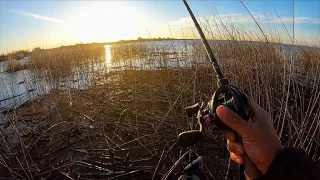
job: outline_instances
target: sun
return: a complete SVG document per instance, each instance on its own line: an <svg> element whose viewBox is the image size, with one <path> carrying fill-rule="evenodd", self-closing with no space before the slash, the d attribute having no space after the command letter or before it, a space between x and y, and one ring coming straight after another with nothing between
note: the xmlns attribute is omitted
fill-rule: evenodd
<svg viewBox="0 0 320 180"><path fill-rule="evenodd" d="M123 39L133 39L139 37L141 33L145 28L145 19L141 12L128 6L122 2L105 1L103 2L98 2L77 12L75 12L68 22L69 29L72 31L73 38L77 41L80 41L85 43L90 42L100 42L115 41Z"/></svg>

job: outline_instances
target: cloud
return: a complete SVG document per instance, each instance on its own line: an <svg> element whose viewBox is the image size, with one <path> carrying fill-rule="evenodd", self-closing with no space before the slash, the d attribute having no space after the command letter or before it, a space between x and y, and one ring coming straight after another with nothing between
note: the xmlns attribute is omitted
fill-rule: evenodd
<svg viewBox="0 0 320 180"><path fill-rule="evenodd" d="M38 19L46 21L48 21L56 23L62 23L60 24L64 23L64 20L62 20L55 18L44 16L28 12L18 10L14 10L14 12L27 16L28 16Z"/></svg>
<svg viewBox="0 0 320 180"><path fill-rule="evenodd" d="M234 14L236 13L232 13L230 14L224 14L217 17L218 16L203 16L197 17L197 18L200 23L207 22L215 22L213 21L219 22L220 20L225 23L227 22L248 23L255 23L251 16L240 13ZM277 15L258 15L257 12L254 16L254 17L258 22L259 23L264 24L268 23L275 24L279 24L283 23L280 21L282 20L284 24L292 23L292 17L281 17L281 20L279 19ZM169 22L170 27L193 27L194 25L192 19L189 17L183 17L178 20L174 20ZM294 22L296 24L320 24L320 19L308 17L295 17Z"/></svg>

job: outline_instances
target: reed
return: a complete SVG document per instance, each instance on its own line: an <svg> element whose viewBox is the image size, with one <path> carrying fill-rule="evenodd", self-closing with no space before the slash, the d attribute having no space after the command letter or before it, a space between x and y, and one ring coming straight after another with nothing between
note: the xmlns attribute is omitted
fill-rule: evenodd
<svg viewBox="0 0 320 180"><path fill-rule="evenodd" d="M3 71L8 72L12 72L19 71L24 69L28 69L29 68L28 64L22 64L13 59L10 60L6 62L8 62L6 68L5 66L5 70Z"/></svg>
<svg viewBox="0 0 320 180"><path fill-rule="evenodd" d="M107 67L95 63L106 61L99 58L106 55L102 45L82 45L44 50L33 53L30 62L33 68L33 86L44 88L50 84L50 93L41 96L6 114L4 118L19 136L19 143L15 148L3 147L0 162L7 170L6 177L25 178L50 178L54 177L67 178L109 178L124 179L133 176L158 179L173 165L183 151L176 141L177 135L183 131L196 128L194 119L188 118L183 111L185 107L199 101L208 101L216 88L216 78L200 42L195 41L161 41L158 43L145 42L111 45L110 49L112 56L112 71L106 70ZM223 71L233 84L244 90L248 95L268 112L284 146L292 146L302 148L315 159L319 159L320 124L318 120L320 115L319 103L320 49L303 46L292 46L283 44L277 34L267 34L263 37L256 31L249 30L237 24L222 27L218 16L212 16L203 25L208 27L206 33L211 38L210 44L220 63ZM228 164L228 154L221 131L213 131L196 145L198 153L203 155L207 164L218 179L224 178ZM1 133L3 144L11 144L5 134ZM23 131L17 126L22 123L25 127ZM256 41L258 36L263 42ZM213 38L221 36L223 40ZM219 36L215 32L220 32Z"/></svg>

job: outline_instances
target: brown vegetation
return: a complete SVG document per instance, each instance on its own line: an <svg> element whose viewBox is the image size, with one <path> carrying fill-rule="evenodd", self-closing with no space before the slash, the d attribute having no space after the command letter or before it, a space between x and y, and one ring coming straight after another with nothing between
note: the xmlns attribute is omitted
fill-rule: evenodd
<svg viewBox="0 0 320 180"><path fill-rule="evenodd" d="M18 61L11 59L13 60L9 60L5 70L7 72L12 72L19 71L25 69L29 68L28 67L28 64L21 64L20 62L16 62Z"/></svg>
<svg viewBox="0 0 320 180"><path fill-rule="evenodd" d="M80 44L79 45L62 47L51 49L41 49L34 51L29 59L29 66L34 69L43 69L48 70L51 75L55 77L58 77L70 75L72 72L72 68L74 67L88 65L86 64L104 60L105 56L105 51L103 46L99 44L90 44L86 45Z"/></svg>
<svg viewBox="0 0 320 180"><path fill-rule="evenodd" d="M65 47L35 52L29 62L39 71L34 78L40 81L43 75L42 69L48 72L44 75L50 84L55 83L49 94L43 95L19 108L6 114L5 120L8 127L15 129L15 134L19 134L19 143L12 148L7 134L1 133L2 143L1 164L6 170L3 176L18 178L75 178L79 179L100 178L128 179L128 177L139 179L159 179L186 149L182 149L176 142L177 135L183 131L196 128L193 119L187 118L183 108L200 100L207 101L216 89L216 81L214 73L200 43L185 41L182 47L153 45L144 43L115 45L111 49L113 60L113 71L106 73L94 68L86 72L83 67L92 67L96 62L101 62L100 56L105 56L102 45L79 45L71 48ZM302 148L314 159L319 159L320 124L318 120L320 115L319 97L320 57L320 49L295 46L287 48L277 43L240 41L244 40L252 40L256 34L243 30L243 34L231 41L218 42L214 40L210 42L224 72L234 85L239 86L254 100L267 111L279 135L284 146L292 146ZM210 133L194 147L203 158L218 180L224 178L228 168L228 154L221 131L215 131ZM61 86L61 81L71 84L83 80L90 83L90 87L85 88ZM78 76L68 76L74 73L73 69L84 74L80 80ZM17 127L21 123L26 127L22 130ZM57 76L63 78L52 78Z"/></svg>
<svg viewBox="0 0 320 180"><path fill-rule="evenodd" d="M0 55L0 62L6 61L14 59L15 60L19 60L25 58L23 57L27 57L30 56L31 52L24 50L20 50L18 51L14 51L5 55Z"/></svg>

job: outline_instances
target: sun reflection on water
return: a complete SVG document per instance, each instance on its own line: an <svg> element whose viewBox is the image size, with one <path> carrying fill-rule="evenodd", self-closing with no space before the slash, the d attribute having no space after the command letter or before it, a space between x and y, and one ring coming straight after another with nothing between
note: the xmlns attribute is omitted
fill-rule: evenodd
<svg viewBox="0 0 320 180"><path fill-rule="evenodd" d="M104 48L105 48L106 56L106 63L107 65L111 65L111 60L112 58L110 49L110 45L105 45Z"/></svg>

